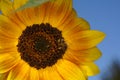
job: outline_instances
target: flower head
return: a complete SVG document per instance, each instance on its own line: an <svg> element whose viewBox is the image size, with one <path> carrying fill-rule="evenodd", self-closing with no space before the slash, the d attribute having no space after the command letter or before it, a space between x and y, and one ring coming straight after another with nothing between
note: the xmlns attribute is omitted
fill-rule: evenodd
<svg viewBox="0 0 120 80"><path fill-rule="evenodd" d="M102 41L105 36L105 34L99 31L94 30L90 30L90 27L87 21L86 21L82 18L78 17L75 11L72 7L72 0L51 0L42 4L39 6L28 8L15 12L11 12L12 9L13 11L18 8L25 3L25 0L13 0L15 1L8 5L12 7L10 7L6 9L4 7L0 10L2 10L2 14L0 16L0 69L0 73L1 73L6 76L7 80L86 80L88 76L94 75L98 73L99 71L98 67L93 63L93 62L101 56L101 51L100 53L99 49L95 46Z"/></svg>

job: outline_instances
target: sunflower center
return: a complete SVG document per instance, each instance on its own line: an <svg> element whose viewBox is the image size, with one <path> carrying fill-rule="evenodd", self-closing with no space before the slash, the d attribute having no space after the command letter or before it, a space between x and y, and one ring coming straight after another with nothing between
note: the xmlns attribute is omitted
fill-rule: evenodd
<svg viewBox="0 0 120 80"><path fill-rule="evenodd" d="M67 44L65 42L63 37L62 36L61 31L60 31L56 28L52 27L50 24L46 23L47 24L41 23L43 24L38 25L40 24L34 24L31 26L27 26L25 30L24 30L19 38L18 45L17 45L19 53L20 53L21 57L21 59L22 59L26 62L32 67L35 67L36 69L45 68L48 66L50 66L54 65L57 61L59 59L61 59L67 48Z"/></svg>
<svg viewBox="0 0 120 80"><path fill-rule="evenodd" d="M39 51L40 52L50 51L49 50L49 48L51 44L50 44L48 40L46 40L46 38L42 36L40 36L37 40L36 39L34 43L36 44L34 46L35 50Z"/></svg>

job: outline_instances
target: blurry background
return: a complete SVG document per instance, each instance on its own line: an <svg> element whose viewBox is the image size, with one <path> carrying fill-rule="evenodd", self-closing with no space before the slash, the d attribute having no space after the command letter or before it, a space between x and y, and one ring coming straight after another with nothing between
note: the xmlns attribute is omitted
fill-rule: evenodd
<svg viewBox="0 0 120 80"><path fill-rule="evenodd" d="M96 63L99 67L101 71L101 73L95 76L89 78L89 80L105 80L105 79L102 78L105 77L110 77L106 74L111 73L112 73L112 72L111 68L112 69L116 68L113 63L114 61L115 60L115 64L116 63L118 64L119 63L117 60L120 60L119 58L120 56L120 50L119 52L120 48L120 0L73 0L73 5L77 12L79 16L84 18L85 19L90 23L91 27L91 29L99 30L105 33L106 33L106 37L103 42L98 45L99 49L101 50L103 54L101 58L100 59L96 61ZM111 79L106 79L106 80L110 80ZM120 80L120 79L116 79L116 80ZM113 66L113 68L110 67ZM115 58L116 59L117 59L116 61ZM119 74L120 76L120 73Z"/></svg>

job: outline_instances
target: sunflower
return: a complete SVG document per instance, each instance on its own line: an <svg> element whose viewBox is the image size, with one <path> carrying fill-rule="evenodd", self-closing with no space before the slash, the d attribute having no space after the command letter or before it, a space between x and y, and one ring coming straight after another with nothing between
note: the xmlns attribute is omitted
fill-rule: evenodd
<svg viewBox="0 0 120 80"><path fill-rule="evenodd" d="M90 30L90 26L88 22L82 18L78 17L76 12L75 11L72 7L72 0L51 0L40 5L35 7L27 8L24 9L19 11L13 12L16 9L25 4L26 0L15 0L12 2L9 1L9 4L2 4L2 5L1 9L2 13L0 16L0 72L3 76L3 80L85 80L89 77L87 76L92 76L100 72L99 71L98 67L94 64L94 61L98 59L101 55L101 54L100 50L95 46L102 41L105 36L105 34L99 31L95 30Z"/></svg>

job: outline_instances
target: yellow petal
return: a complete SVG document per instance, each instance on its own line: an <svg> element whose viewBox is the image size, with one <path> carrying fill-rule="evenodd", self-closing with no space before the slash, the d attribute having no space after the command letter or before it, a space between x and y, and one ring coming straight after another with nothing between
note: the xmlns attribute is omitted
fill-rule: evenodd
<svg viewBox="0 0 120 80"><path fill-rule="evenodd" d="M21 11L19 11L18 10L17 15L20 20L21 21L23 21L21 22L27 26L30 26L34 24L37 24L44 23L42 22L48 18L45 16L49 16L47 15L46 14L47 9L49 9L49 6L50 7L48 2L46 3L44 3L37 7L26 8ZM49 11L48 13L50 13ZM46 23L46 22L45 21L45 23ZM47 8L47 7L48 7L48 8Z"/></svg>
<svg viewBox="0 0 120 80"><path fill-rule="evenodd" d="M28 25L23 24L25 23L21 21L16 13L13 13L8 16L7 17L14 23L16 23L17 27L18 27L23 31L26 27Z"/></svg>
<svg viewBox="0 0 120 80"><path fill-rule="evenodd" d="M33 10L35 10L31 8L27 8L21 11L17 11L16 14L17 16L24 25L26 25L26 27L34 24L35 21L33 21L37 19L34 17L35 15ZM37 11L36 10L36 12L37 12Z"/></svg>
<svg viewBox="0 0 120 80"><path fill-rule="evenodd" d="M14 8L17 9L19 8L28 2L28 0L14 0Z"/></svg>
<svg viewBox="0 0 120 80"><path fill-rule="evenodd" d="M8 76L7 80L28 80L28 76L30 68L30 66L26 63L23 61L21 59L17 66L14 67L10 72Z"/></svg>
<svg viewBox="0 0 120 80"><path fill-rule="evenodd" d="M16 45L12 44L6 45L2 44L2 46L0 43L0 50L3 49L8 49L14 47L16 47ZM15 44L16 44L16 43L15 42Z"/></svg>
<svg viewBox="0 0 120 80"><path fill-rule="evenodd" d="M15 53L3 53L5 54L0 54L0 73L2 73L6 72L10 70L15 66L17 65L15 64L18 64L19 59L17 54Z"/></svg>
<svg viewBox="0 0 120 80"><path fill-rule="evenodd" d="M94 47L86 50L78 51L78 54L82 54L80 56L82 60L87 61L94 61L100 58L102 54L100 50L96 47Z"/></svg>
<svg viewBox="0 0 120 80"><path fill-rule="evenodd" d="M85 50L70 50L72 49L67 50L64 56L63 57L63 58L68 60L79 65L80 64L85 64L83 63L94 61L98 59L101 55L101 53L99 49L95 47Z"/></svg>
<svg viewBox="0 0 120 80"><path fill-rule="evenodd" d="M27 17L28 20L27 21L31 22L31 24L39 24L41 23L39 22L40 18L39 19L38 21L38 17L37 14L41 15L37 12L39 12L38 8L37 10L35 6L35 8L31 7L31 8L24 9L22 12L24 13L22 15L26 17ZM30 19L28 19L28 18L29 18ZM27 24L27 26L28 26L28 25ZM30 25L30 24L29 24L29 25Z"/></svg>
<svg viewBox="0 0 120 80"><path fill-rule="evenodd" d="M6 80L9 72L4 73L0 74L0 80Z"/></svg>
<svg viewBox="0 0 120 80"><path fill-rule="evenodd" d="M42 7L47 11L43 12L44 17L43 22L45 23L50 22L51 25L52 23L52 26L57 27L62 24L64 23L71 13L72 9L72 0L55 0L51 1L40 6Z"/></svg>
<svg viewBox="0 0 120 80"><path fill-rule="evenodd" d="M1 10L1 11L4 15L8 15L14 11L12 10L14 10L12 6L14 4L9 0L1 0L0 4Z"/></svg>
<svg viewBox="0 0 120 80"><path fill-rule="evenodd" d="M46 3L40 4L42 5L34 8L35 14L36 17L38 17L34 19L36 19L36 23L40 24L41 22L42 24L46 17L46 11L49 7L48 6L49 3L48 2ZM34 15L34 12L33 13ZM49 13L50 13L50 12L49 11Z"/></svg>
<svg viewBox="0 0 120 80"><path fill-rule="evenodd" d="M9 32L5 32L5 31L0 29L0 35L3 36L13 39L16 39L14 35L8 33L11 33Z"/></svg>
<svg viewBox="0 0 120 80"><path fill-rule="evenodd" d="M97 65L92 62L82 65L79 65L80 68L84 71L85 71L85 73L89 76L93 76L99 73L100 71Z"/></svg>
<svg viewBox="0 0 120 80"><path fill-rule="evenodd" d="M13 36L9 34L8 34L5 32L1 30L0 31L0 41L4 41L2 40L9 41L16 41L17 39Z"/></svg>
<svg viewBox="0 0 120 80"><path fill-rule="evenodd" d="M22 22L26 25L28 26L34 24L32 23L36 24L45 23L50 23L52 26L57 27L58 27L58 22L60 26L69 16L67 15L70 14L71 14L72 6L71 7L72 3L72 0L65 0L67 1L61 0L54 0L56 1L51 1L44 3L37 7L24 9L23 11L19 11L18 10L17 15ZM62 12L61 13L61 14L58 13ZM58 21L59 20L61 21Z"/></svg>
<svg viewBox="0 0 120 80"><path fill-rule="evenodd" d="M70 48L74 50L81 50L88 49L94 47L104 39L105 35L105 34L99 31L93 30L84 30L86 31L81 31L71 35L70 37L69 35L67 39L66 37L66 41L69 47Z"/></svg>
<svg viewBox="0 0 120 80"><path fill-rule="evenodd" d="M74 64L66 60L59 60L57 64L56 65L57 69L59 73L63 78L65 80L86 80L87 77L85 75L82 71L81 69L80 71L80 68Z"/></svg>
<svg viewBox="0 0 120 80"><path fill-rule="evenodd" d="M78 21L76 12L73 10L70 11L72 12L68 12L70 13L64 16L69 16L65 19L63 19L64 22L59 23L57 27L57 28L63 32L63 34L66 34L67 32L68 30L68 32L79 24Z"/></svg>
<svg viewBox="0 0 120 80"><path fill-rule="evenodd" d="M12 53L16 53L17 55L17 47L9 47L5 48L0 48L0 54L1 54L10 53L8 54Z"/></svg>
<svg viewBox="0 0 120 80"><path fill-rule="evenodd" d="M51 6L54 6L50 9L53 11L50 11L54 13L49 15L51 16L50 17L53 17L53 15L56 21L57 19L56 23L61 24L59 23L63 23L66 18L67 18L70 13L72 9L72 0L57 0L53 3L55 4ZM60 15L60 13L61 13L61 14ZM50 19L51 19L52 18L50 18ZM53 20L54 20L54 19L53 18ZM55 22L54 21L54 23L55 23Z"/></svg>
<svg viewBox="0 0 120 80"><path fill-rule="evenodd" d="M9 19L8 17L1 15L0 16L0 30L7 34L9 34L15 37L16 38L18 38L20 35L22 31L21 30L19 26L16 25L18 24L16 24Z"/></svg>
<svg viewBox="0 0 120 80"><path fill-rule="evenodd" d="M8 36L8 37L0 32L0 46L6 46L7 44L8 48L10 46L16 46L17 44L17 39L11 38ZM4 31L4 33L5 33L5 32Z"/></svg>
<svg viewBox="0 0 120 80"><path fill-rule="evenodd" d="M0 12L1 10L1 0L0 1Z"/></svg>
<svg viewBox="0 0 120 80"><path fill-rule="evenodd" d="M18 43L17 39L11 39L4 36L3 38L0 34L0 44L1 48L7 48L12 47L16 47L17 43Z"/></svg>
<svg viewBox="0 0 120 80"><path fill-rule="evenodd" d="M29 74L29 78L26 80L39 80L39 72L36 68L32 68L31 66Z"/></svg>
<svg viewBox="0 0 120 80"><path fill-rule="evenodd" d="M6 33L7 32L3 32L1 29L0 32L0 42L3 38L3 40L7 40L10 39L8 40L13 41L18 40L16 38L11 35Z"/></svg>
<svg viewBox="0 0 120 80"><path fill-rule="evenodd" d="M17 10L22 10L26 8L35 7L40 5L48 1L51 1L49 0L28 0L28 2Z"/></svg>
<svg viewBox="0 0 120 80"><path fill-rule="evenodd" d="M46 68L39 73L43 75L41 76L45 79L42 80L63 80L61 76L59 74L55 68L56 67L48 67Z"/></svg>
<svg viewBox="0 0 120 80"><path fill-rule="evenodd" d="M88 22L82 18L77 18L74 16L75 19L74 19L69 22L70 23L65 26L67 27L64 27L63 32L63 36L68 37L66 36L71 36L71 35L81 31L84 30L89 30L90 28L90 26Z"/></svg>

